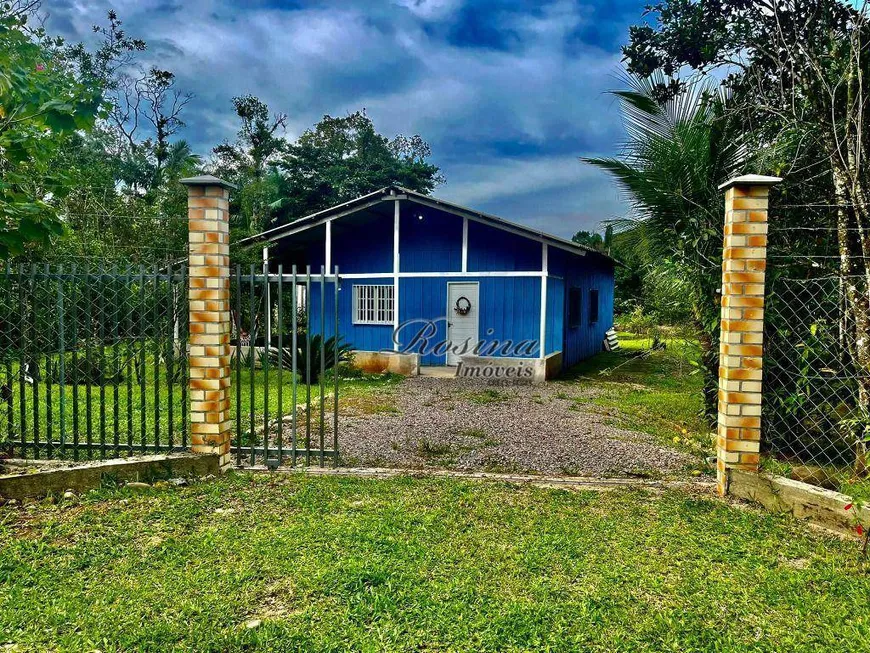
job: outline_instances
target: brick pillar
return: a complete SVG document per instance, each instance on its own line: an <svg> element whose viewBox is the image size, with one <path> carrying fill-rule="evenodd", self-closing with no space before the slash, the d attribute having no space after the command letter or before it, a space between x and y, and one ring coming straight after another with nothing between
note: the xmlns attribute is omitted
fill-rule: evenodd
<svg viewBox="0 0 870 653"><path fill-rule="evenodd" d="M231 432L230 395L231 372L230 362L229 231L229 191L233 186L215 177L207 175L180 180L188 187L189 250L189 384L192 451L196 453L219 453L221 469L231 464L230 447Z"/></svg>
<svg viewBox="0 0 870 653"><path fill-rule="evenodd" d="M779 182L780 178L755 175L745 175L730 180L719 188L725 191L725 212L721 312L717 455L717 480L720 494L727 494L730 469L757 471L760 459L763 341L763 321L768 220L768 198L770 187Z"/></svg>

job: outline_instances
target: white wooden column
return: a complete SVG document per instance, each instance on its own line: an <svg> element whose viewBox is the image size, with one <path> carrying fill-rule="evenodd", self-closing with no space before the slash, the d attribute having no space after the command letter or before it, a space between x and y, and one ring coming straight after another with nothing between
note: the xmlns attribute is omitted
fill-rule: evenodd
<svg viewBox="0 0 870 653"><path fill-rule="evenodd" d="M461 267L461 272L466 273L467 271L468 247L468 218L463 216L462 231L462 244Z"/></svg>
<svg viewBox="0 0 870 653"><path fill-rule="evenodd" d="M546 355L545 339L546 335L546 320L547 298L548 264L548 247L547 243L542 243L542 264L541 287L540 327L540 333L539 337L540 347L540 358L544 359Z"/></svg>
<svg viewBox="0 0 870 653"><path fill-rule="evenodd" d="M328 220L325 224L325 271L327 275L331 275L332 265L332 240L331 227L332 221Z"/></svg>
<svg viewBox="0 0 870 653"><path fill-rule="evenodd" d="M399 327L399 288L400 254L399 248L400 236L400 200L396 199L394 205L394 223L393 246L393 254L394 310L394 320L393 318L394 333ZM399 344L394 341L394 350L399 351Z"/></svg>

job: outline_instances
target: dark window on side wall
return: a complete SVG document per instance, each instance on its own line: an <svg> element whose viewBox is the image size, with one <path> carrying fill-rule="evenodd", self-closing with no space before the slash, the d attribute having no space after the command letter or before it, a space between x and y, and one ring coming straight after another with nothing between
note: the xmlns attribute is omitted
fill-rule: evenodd
<svg viewBox="0 0 870 653"><path fill-rule="evenodd" d="M576 328L580 326L581 322L582 293L580 288L572 287L569 288L568 303L568 324L569 328Z"/></svg>
<svg viewBox="0 0 870 653"><path fill-rule="evenodd" d="M589 301L590 305L589 310L589 320L590 324L595 323L599 320L599 291L595 289L589 290Z"/></svg>

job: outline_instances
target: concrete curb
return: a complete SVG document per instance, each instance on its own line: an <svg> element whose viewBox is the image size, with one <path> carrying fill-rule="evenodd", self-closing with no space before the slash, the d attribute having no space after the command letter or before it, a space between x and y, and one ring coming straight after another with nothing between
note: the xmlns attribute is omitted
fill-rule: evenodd
<svg viewBox="0 0 870 653"><path fill-rule="evenodd" d="M3 498L21 500L25 498L44 496L51 493L60 494L68 489L80 492L100 487L106 477L116 482L139 481L146 479L164 479L172 477L203 476L220 473L218 454L201 454L179 453L177 454L155 455L92 462L75 466L40 470L34 472L0 477L0 494Z"/></svg>
<svg viewBox="0 0 870 653"><path fill-rule="evenodd" d="M651 480L635 478L610 478L493 473L483 472L467 472L437 469L346 467L333 468L303 467L292 468L286 467L270 470L264 466L249 466L238 470L258 473L273 472L291 475L326 476L383 479L401 477L458 479L533 485L543 487L563 487L596 490L607 490L621 488L644 488L648 489L689 488L710 492L715 489L715 482L701 480L687 481Z"/></svg>
<svg viewBox="0 0 870 653"><path fill-rule="evenodd" d="M758 503L771 512L788 514L816 525L842 533L854 536L856 523L860 521L865 528L870 528L870 508L855 505L846 511L845 506L852 504L852 499L844 494L780 476L736 470L730 470L728 489L729 495Z"/></svg>

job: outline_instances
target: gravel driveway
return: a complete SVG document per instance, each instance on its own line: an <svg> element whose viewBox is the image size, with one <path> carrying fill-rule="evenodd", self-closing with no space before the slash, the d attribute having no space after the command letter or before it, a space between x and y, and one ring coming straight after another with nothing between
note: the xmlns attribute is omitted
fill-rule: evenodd
<svg viewBox="0 0 870 653"><path fill-rule="evenodd" d="M691 456L662 446L650 435L618 428L607 423L613 418L594 412L588 403L595 390L576 383L550 383L534 386L496 387L471 379L415 377L387 389L377 397L374 411L370 404L357 407L351 399L343 408L340 420L340 446L345 464L361 466L387 466L602 476L647 475L655 476L681 470L694 461Z"/></svg>

